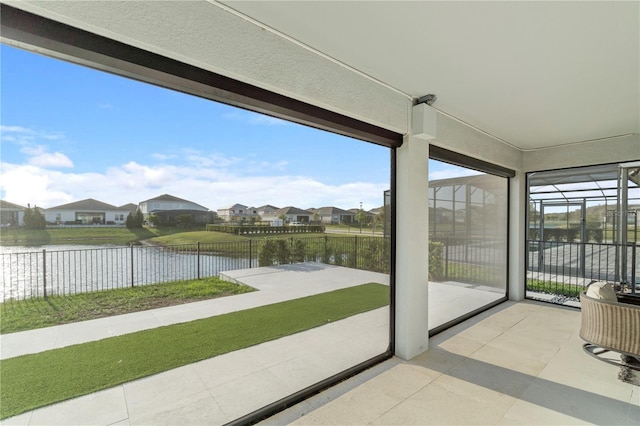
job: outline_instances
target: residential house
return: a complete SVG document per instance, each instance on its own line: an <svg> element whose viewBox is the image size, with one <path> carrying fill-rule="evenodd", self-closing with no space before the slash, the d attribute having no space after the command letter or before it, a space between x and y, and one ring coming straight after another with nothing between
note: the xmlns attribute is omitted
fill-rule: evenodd
<svg viewBox="0 0 640 426"><path fill-rule="evenodd" d="M284 216L285 223L298 222L307 224L311 222L313 216L312 212L291 206L287 206L265 214L262 218L263 221L276 221Z"/></svg>
<svg viewBox="0 0 640 426"><path fill-rule="evenodd" d="M44 209L45 219L47 223L61 225L124 225L127 217L130 212L129 208L121 208L91 198Z"/></svg>
<svg viewBox="0 0 640 426"><path fill-rule="evenodd" d="M252 219L255 220L259 215L258 209L254 207L250 207L242 204L237 203L223 208L217 209L217 215L225 221L230 222L240 222Z"/></svg>
<svg viewBox="0 0 640 426"><path fill-rule="evenodd" d="M128 203L126 204L121 206L118 208L127 211L131 213L135 213L137 211L138 207L138 205L133 203Z"/></svg>
<svg viewBox="0 0 640 426"><path fill-rule="evenodd" d="M215 215L207 208L199 204L167 194L165 194L140 202L139 207L146 221L152 214L158 216L162 222L169 223L175 221L176 217L180 215L191 215L194 223L210 223Z"/></svg>
<svg viewBox="0 0 640 426"><path fill-rule="evenodd" d="M24 213L25 207L3 200L0 200L0 226L6 227L7 226L20 226L24 225Z"/></svg>
<svg viewBox="0 0 640 426"><path fill-rule="evenodd" d="M279 209L278 207L271 205L267 204L256 208L258 216L259 216L261 220L265 220L265 216L269 216L270 215Z"/></svg>
<svg viewBox="0 0 640 426"><path fill-rule="evenodd" d="M328 206L330 207L322 207L314 210L308 209L317 214L319 221L324 224L334 224L349 223L353 223L355 215L353 212L334 207Z"/></svg>

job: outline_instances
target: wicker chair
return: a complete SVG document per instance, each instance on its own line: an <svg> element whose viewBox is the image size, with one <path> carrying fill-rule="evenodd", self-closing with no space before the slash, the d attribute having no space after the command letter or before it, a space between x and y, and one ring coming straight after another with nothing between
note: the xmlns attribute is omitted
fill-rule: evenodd
<svg viewBox="0 0 640 426"><path fill-rule="evenodd" d="M580 296L581 306L581 322L580 337L587 342L583 346L584 350L590 355L607 362L622 367L625 371L629 369L640 371L640 305L617 302L613 302L592 298L583 291ZM609 351L621 353L621 360L617 361L602 356Z"/></svg>

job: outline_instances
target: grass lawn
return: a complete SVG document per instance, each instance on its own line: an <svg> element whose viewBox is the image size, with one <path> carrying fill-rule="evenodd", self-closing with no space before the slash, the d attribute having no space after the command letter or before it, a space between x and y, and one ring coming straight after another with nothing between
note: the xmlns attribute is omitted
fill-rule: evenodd
<svg viewBox="0 0 640 426"><path fill-rule="evenodd" d="M125 245L134 244L147 239L152 243L162 245L194 244L198 242L207 243L246 241L250 239L257 240L268 238L311 238L323 236L330 238L344 237L348 235L371 236L371 229L368 233L363 229L362 235L351 227L351 233L346 235L334 234L308 234L256 235L249 237L217 232L210 232L199 229L187 230L183 228L170 227L131 229L120 227L103 228L99 227L82 227L76 228L67 227L63 228L49 228L42 230L36 230L4 228L0 229L0 245L7 246L67 245L97 245L102 244ZM342 230L347 233L347 227Z"/></svg>
<svg viewBox="0 0 640 426"><path fill-rule="evenodd" d="M370 232L367 236L363 231L363 235L352 233L347 235L335 234L311 233L289 234L273 234L244 236L218 232L208 231L197 231L199 232L178 233L156 237L149 240L152 244L167 245L194 244L198 242L207 244L208 243L229 242L246 241L250 240L259 241L267 239L314 239L326 237L330 239L341 239L355 236L360 237L371 237Z"/></svg>
<svg viewBox="0 0 640 426"><path fill-rule="evenodd" d="M90 393L143 377L285 336L387 305L389 301L389 287L372 283L321 294L180 324L153 329L0 361L0 418L10 417L32 409Z"/></svg>
<svg viewBox="0 0 640 426"><path fill-rule="evenodd" d="M228 242L247 241L249 238L232 234L208 231L195 231L193 232L185 232L165 235L152 238L149 241L149 243L167 246L172 245L195 244L199 242L208 244L209 243Z"/></svg>
<svg viewBox="0 0 640 426"><path fill-rule="evenodd" d="M169 227L155 228L129 229L125 227L112 227L108 228L96 227L81 227L75 228L65 227L63 228L47 228L43 230L32 230L21 228L16 229L4 228L0 229L0 245L9 246L47 245L70 244L79 244L84 245L101 244L127 245L152 238L164 235L189 232L182 228Z"/></svg>
<svg viewBox="0 0 640 426"><path fill-rule="evenodd" d="M526 283L526 290L531 291L573 297L579 297L580 293L584 290L583 286L572 284L568 284L546 281L528 279Z"/></svg>
<svg viewBox="0 0 640 426"><path fill-rule="evenodd" d="M255 291L253 288L220 280L216 276L199 280L182 281L89 293L64 296L55 296L44 299L39 298L5 302L0 304L0 334L4 334L105 317L156 308Z"/></svg>

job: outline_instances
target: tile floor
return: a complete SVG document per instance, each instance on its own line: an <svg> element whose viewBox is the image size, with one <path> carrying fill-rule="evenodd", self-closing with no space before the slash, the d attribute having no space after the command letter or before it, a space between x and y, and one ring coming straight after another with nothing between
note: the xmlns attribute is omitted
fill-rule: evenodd
<svg viewBox="0 0 640 426"><path fill-rule="evenodd" d="M579 310L526 301L521 303L508 302L492 309L431 339L429 351L409 361L391 360L377 367L362 378L357 377L264 421L264 425L284 424L307 425L433 425L564 425L569 424L640 425L640 387L617 381L617 367L591 358L582 351L582 341L578 336L580 317Z"/></svg>

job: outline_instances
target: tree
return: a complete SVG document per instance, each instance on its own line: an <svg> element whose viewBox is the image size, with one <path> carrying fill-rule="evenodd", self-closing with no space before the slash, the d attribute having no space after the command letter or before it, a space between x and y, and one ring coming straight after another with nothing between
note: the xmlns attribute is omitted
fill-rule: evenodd
<svg viewBox="0 0 640 426"><path fill-rule="evenodd" d="M142 228L144 219L143 215L140 209L138 208L135 213L131 212L127 217L126 222L126 227L130 229L138 229Z"/></svg>
<svg viewBox="0 0 640 426"><path fill-rule="evenodd" d="M285 214L281 214L281 215L277 217L282 220L283 227L286 223L286 220L287 218Z"/></svg>
<svg viewBox="0 0 640 426"><path fill-rule="evenodd" d="M314 211L313 214L312 218L314 222L314 223L319 224L320 222L320 216L317 211Z"/></svg>
<svg viewBox="0 0 640 426"><path fill-rule="evenodd" d="M373 219L372 234L375 233L376 228L380 225L384 223L384 209L380 209L378 213L374 215L372 219Z"/></svg>
<svg viewBox="0 0 640 426"><path fill-rule="evenodd" d="M136 211L135 219L135 223L137 228L142 228L144 222L144 218L143 214L139 208Z"/></svg>
<svg viewBox="0 0 640 426"><path fill-rule="evenodd" d="M150 214L148 217L148 221L155 227L159 226L161 223L161 217L156 214Z"/></svg>
<svg viewBox="0 0 640 426"><path fill-rule="evenodd" d="M355 220L359 223L360 228L360 232L362 232L362 223L366 221L368 217L366 213L362 210L364 209L359 209L355 216Z"/></svg>
<svg viewBox="0 0 640 426"><path fill-rule="evenodd" d="M39 209L35 205L32 209L29 204L24 213L24 220L25 228L30 229L45 229L46 225L45 217Z"/></svg>

